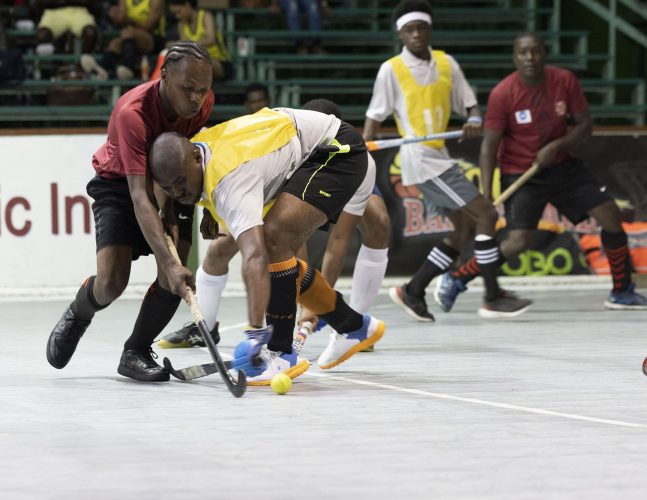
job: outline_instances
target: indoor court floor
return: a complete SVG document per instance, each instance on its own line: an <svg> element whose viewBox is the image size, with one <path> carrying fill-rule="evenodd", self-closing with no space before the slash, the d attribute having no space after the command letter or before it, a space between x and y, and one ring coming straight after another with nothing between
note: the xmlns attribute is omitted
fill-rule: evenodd
<svg viewBox="0 0 647 500"><path fill-rule="evenodd" d="M464 293L451 313L441 313L428 295L437 323L418 323L403 314L382 292L371 313L387 322L387 332L373 353L360 353L332 370L322 371L314 364L283 397L266 388L250 388L240 400L230 396L217 374L192 382L138 383L115 373L123 344L130 332L141 301L122 299L97 315L67 368L52 369L45 359L45 343L67 302L0 302L0 498L8 500L39 499L493 499L645 499L647 487L647 379L640 369L647 352L647 311L615 312L602 308L607 289L559 289L519 291L536 302L528 313L513 320L482 320L476 313L481 293ZM239 296L225 298L221 307L222 352L231 353L245 322L245 299ZM180 367L211 361L207 352L199 348L156 351ZM314 361L329 339L324 331L310 337L301 354ZM189 320L188 308L181 306L169 329Z"/></svg>

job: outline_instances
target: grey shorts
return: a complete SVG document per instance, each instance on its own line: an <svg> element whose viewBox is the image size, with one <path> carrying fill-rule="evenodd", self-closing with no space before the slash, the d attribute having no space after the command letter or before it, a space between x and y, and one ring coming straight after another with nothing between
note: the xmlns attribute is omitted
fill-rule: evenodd
<svg viewBox="0 0 647 500"><path fill-rule="evenodd" d="M478 196L479 192L476 186L466 178L461 169L456 165L454 165L439 176L428 180L421 184L415 185L423 195L428 214L435 214L440 215L449 212L455 211L465 206Z"/></svg>

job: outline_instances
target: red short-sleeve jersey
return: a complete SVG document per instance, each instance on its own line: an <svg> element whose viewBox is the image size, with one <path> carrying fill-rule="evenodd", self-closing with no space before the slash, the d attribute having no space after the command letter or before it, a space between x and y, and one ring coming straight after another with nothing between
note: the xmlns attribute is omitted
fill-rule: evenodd
<svg viewBox="0 0 647 500"><path fill-rule="evenodd" d="M129 175L146 175L148 150L155 138L165 132L176 132L188 137L198 132L206 123L210 115L214 102L214 95L210 89L199 113L191 119L178 118L171 122L164 113L159 93L160 79L139 85L126 93L118 99L110 117L106 142L93 154L92 163L95 170L101 177L112 178L125 177Z"/></svg>
<svg viewBox="0 0 647 500"><path fill-rule="evenodd" d="M503 133L498 152L498 158L502 173L515 174L522 173L532 165L537 153L544 145L567 134L567 116L585 112L588 108L588 104L577 79L571 71L550 66L545 66L545 79L541 85L534 87L525 85L520 78L518 72L513 73L500 82L492 91L489 98L484 128ZM555 163L561 163L570 157L566 154L559 154Z"/></svg>

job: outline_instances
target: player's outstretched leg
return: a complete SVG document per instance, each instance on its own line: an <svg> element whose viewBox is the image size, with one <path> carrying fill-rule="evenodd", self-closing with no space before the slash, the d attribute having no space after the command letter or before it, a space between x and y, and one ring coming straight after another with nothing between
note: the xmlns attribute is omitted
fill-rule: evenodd
<svg viewBox="0 0 647 500"><path fill-rule="evenodd" d="M422 296L416 296L409 293L407 287L407 283L406 283L399 287L391 287L389 290L389 296L391 300L413 318L422 322L433 322L435 319L432 313L428 309L424 295Z"/></svg>
<svg viewBox="0 0 647 500"><path fill-rule="evenodd" d="M331 333L329 344L321 354L317 362L321 369L329 369L340 364L352 356L356 353L374 345L383 337L385 330L385 326L384 322L369 315L363 315L362 320L362 326L356 330L344 333L339 333L335 332Z"/></svg>
<svg viewBox="0 0 647 500"><path fill-rule="evenodd" d="M89 325L95 313L108 306L98 305L93 294L93 287L96 276L90 276L83 284L78 291L75 299L65 311L51 333L47 345L46 353L49 364L58 369L64 368L69 362L76 349L79 342Z"/></svg>
<svg viewBox="0 0 647 500"><path fill-rule="evenodd" d="M614 310L647 310L647 298L635 291L635 284L631 282L632 263L627 242L627 236L624 231L616 232L611 232L603 229L601 232L601 240L610 266L613 283L613 288L604 304L606 308Z"/></svg>

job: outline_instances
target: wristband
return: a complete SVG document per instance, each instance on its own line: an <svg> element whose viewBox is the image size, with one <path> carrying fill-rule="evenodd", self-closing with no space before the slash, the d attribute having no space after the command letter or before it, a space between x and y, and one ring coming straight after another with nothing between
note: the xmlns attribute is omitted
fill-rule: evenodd
<svg viewBox="0 0 647 500"><path fill-rule="evenodd" d="M483 124L482 123L482 118L479 116L472 116L467 119L467 123L473 123L479 125Z"/></svg>

